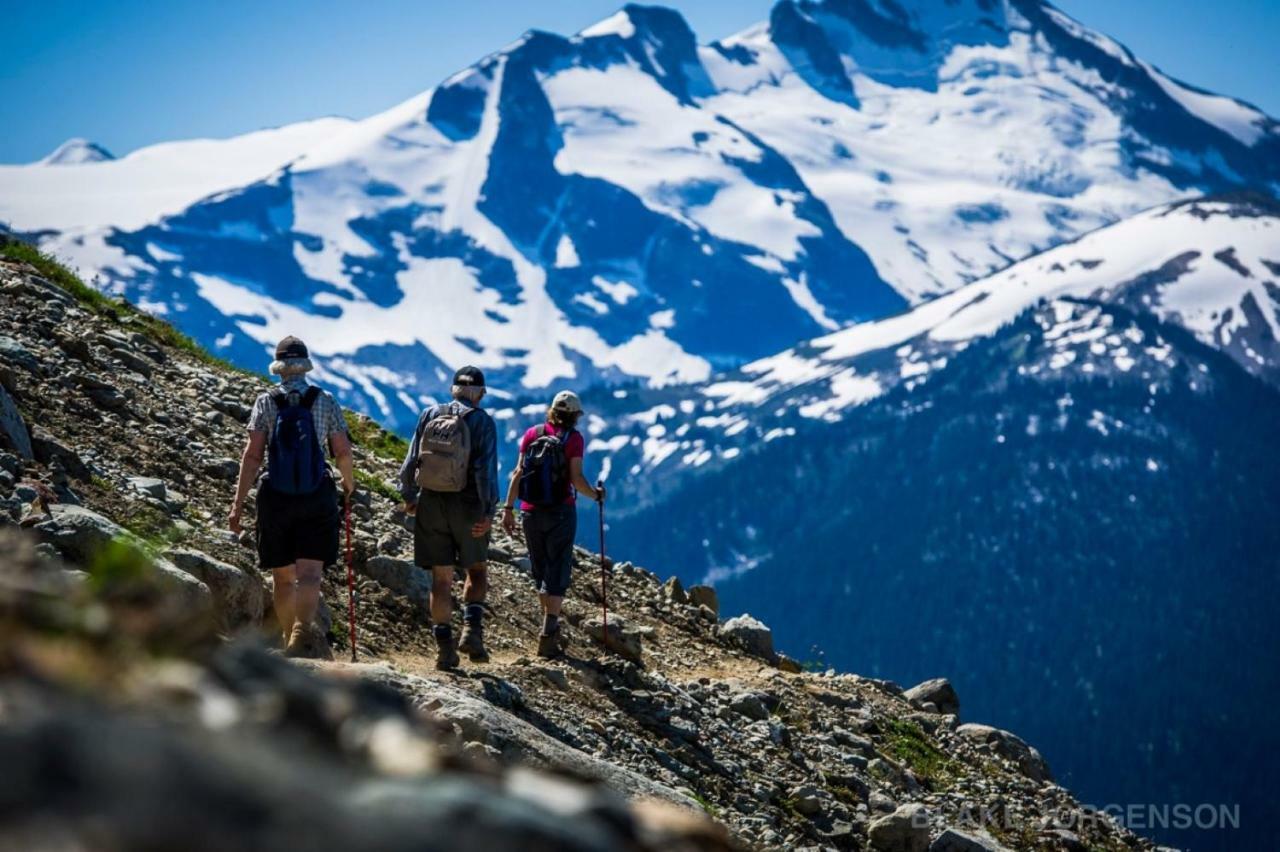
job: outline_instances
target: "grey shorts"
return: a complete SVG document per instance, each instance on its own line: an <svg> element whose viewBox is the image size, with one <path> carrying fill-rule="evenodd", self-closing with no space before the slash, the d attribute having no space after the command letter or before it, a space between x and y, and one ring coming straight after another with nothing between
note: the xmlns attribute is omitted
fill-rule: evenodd
<svg viewBox="0 0 1280 852"><path fill-rule="evenodd" d="M423 491L420 496L415 517L414 538L414 562L426 569L435 566L458 565L465 566L487 562L489 533L478 539L472 535L471 528L486 517L483 506L476 495L466 492L451 494Z"/></svg>
<svg viewBox="0 0 1280 852"><path fill-rule="evenodd" d="M576 533L577 517L576 508L570 504L555 507L538 509L524 513L523 527L532 565L532 575L538 592L555 597L563 597L570 586L574 544Z"/></svg>

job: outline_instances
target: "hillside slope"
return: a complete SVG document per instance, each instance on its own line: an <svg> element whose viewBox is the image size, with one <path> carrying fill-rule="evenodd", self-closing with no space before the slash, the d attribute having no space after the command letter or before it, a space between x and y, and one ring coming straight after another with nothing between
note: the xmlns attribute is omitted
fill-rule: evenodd
<svg viewBox="0 0 1280 852"><path fill-rule="evenodd" d="M670 814L706 811L731 831L735 842L777 847L896 848L901 842L954 850L957 826L973 834L976 819L1012 849L1152 849L1101 816L1089 815L1051 777L1038 754L1013 736L979 725L958 725L955 696L939 686L906 696L896 685L848 675L805 673L716 617L712 592L699 590L697 607L679 585L623 563L610 577L611 625L624 624L623 645L639 648L638 662L601 652L587 637L597 603L595 565L584 551L568 608L570 658L552 663L530 661L536 607L517 543L499 536L490 552L493 663L446 675L429 670L422 573L400 559L410 541L392 500L380 494L394 467L395 440L357 419L357 466L374 491L362 491L355 507L362 664L320 666L316 681L251 648L218 652L204 623L252 637L269 601L248 549L221 529L248 405L265 381L230 370L182 347L170 330L83 291L79 301L25 264L0 259L0 379L7 450L0 455L0 519L30 527L41 544L5 544L0 689L12 725L0 746L28 756L6 775L6 783L37 817L12 824L4 840L82 838L89 829L128 848L139 814L82 791L118 790L125 773L158 786L130 787L172 816L190 814L207 773L227 771L251 792L262 820L233 820L220 808L204 812L206 844L237 836L246 848L269 848L289 764L261 772L261 749L286 748L294 730L307 732L302 766L314 766L324 801L319 826L363 849L380 836L395 849L439 819L466 807L476 776L458 776L454 760L469 758L512 796L521 821L482 809L471 817L502 822L487 839L496 848L525 843L569 819L580 847L718 848L714 829ZM669 801L661 820L563 791L549 781L522 781L515 767L532 764L564 771L631 796ZM84 795L43 798L34 762L59 760ZM122 755L82 731L87 711L134 748ZM430 759L432 734L418 712L444 725L443 763ZM329 607L342 607L344 583L336 568L325 579ZM61 725L65 744L57 758L39 733ZM135 774L136 761L155 759L156 775ZM162 818L149 829L153 838L178 827ZM341 657L346 635L340 622L330 631ZM71 605L85 594L102 600L84 610ZM57 558L68 559L86 573L59 571ZM926 809L913 829L908 805ZM564 845L563 827L544 842ZM229 796L225 780L207 782Z"/></svg>

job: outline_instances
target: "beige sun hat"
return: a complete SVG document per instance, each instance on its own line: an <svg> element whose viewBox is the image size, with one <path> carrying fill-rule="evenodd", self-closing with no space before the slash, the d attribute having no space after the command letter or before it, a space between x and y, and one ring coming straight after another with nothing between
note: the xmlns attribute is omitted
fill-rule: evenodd
<svg viewBox="0 0 1280 852"><path fill-rule="evenodd" d="M552 404L552 408L570 413L579 413L583 410L579 397L571 391L564 390L557 393Z"/></svg>

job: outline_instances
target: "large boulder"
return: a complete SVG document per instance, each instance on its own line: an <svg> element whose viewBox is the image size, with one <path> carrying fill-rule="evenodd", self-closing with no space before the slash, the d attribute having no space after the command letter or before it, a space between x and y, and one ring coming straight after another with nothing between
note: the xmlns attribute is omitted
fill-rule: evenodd
<svg viewBox="0 0 1280 852"><path fill-rule="evenodd" d="M719 615L718 597L714 587L707 585L693 585L687 589L687 595L690 603L695 606L706 606L714 615Z"/></svg>
<svg viewBox="0 0 1280 852"><path fill-rule="evenodd" d="M962 831L952 828L948 828L930 845L928 852L1011 852L1008 847L1004 846L984 831Z"/></svg>
<svg viewBox="0 0 1280 852"><path fill-rule="evenodd" d="M721 626L721 635L741 647L750 654L772 660L775 656L771 629L747 613L730 619Z"/></svg>
<svg viewBox="0 0 1280 852"><path fill-rule="evenodd" d="M53 504L49 518L35 525L34 529L41 539L57 548L70 562L91 567L109 546L115 543L145 554L145 547L129 532L106 517L80 506L65 504ZM212 608L212 593L207 585L164 558L145 557L153 566L157 578L176 604L203 613Z"/></svg>
<svg viewBox="0 0 1280 852"><path fill-rule="evenodd" d="M414 605L424 607L428 606L431 583L431 579L425 570L409 561L387 556L373 556L365 562L362 573L394 592L405 597Z"/></svg>
<svg viewBox="0 0 1280 852"><path fill-rule="evenodd" d="M949 680L945 678L935 678L921 683L904 692L904 697L913 705L942 714L958 715L960 707L958 695ZM930 709L925 705L934 705Z"/></svg>
<svg viewBox="0 0 1280 852"><path fill-rule="evenodd" d="M1044 759L1037 750L1012 733L987 725L968 723L956 727L956 734L976 744L988 747L998 755L1012 761L1024 775L1037 782L1052 781L1052 775Z"/></svg>
<svg viewBox="0 0 1280 852"><path fill-rule="evenodd" d="M164 554L176 567L196 578L209 587L216 607L225 626L229 629L260 624L264 613L267 590L260 576L215 559L200 551L191 549L171 549Z"/></svg>
<svg viewBox="0 0 1280 852"><path fill-rule="evenodd" d="M34 458L32 443L25 423L12 398L2 385L0 387L0 449L10 449L22 458L29 460Z"/></svg>
<svg viewBox="0 0 1280 852"><path fill-rule="evenodd" d="M871 848L880 852L926 852L929 846L929 814L921 804L909 803L901 806L891 813L871 822L868 829L868 837Z"/></svg>
<svg viewBox="0 0 1280 852"><path fill-rule="evenodd" d="M585 621L581 627L589 637L605 646L609 650L636 664L642 662L642 642L640 633L630 629L624 618L615 616L608 619L607 634L601 618L592 618Z"/></svg>

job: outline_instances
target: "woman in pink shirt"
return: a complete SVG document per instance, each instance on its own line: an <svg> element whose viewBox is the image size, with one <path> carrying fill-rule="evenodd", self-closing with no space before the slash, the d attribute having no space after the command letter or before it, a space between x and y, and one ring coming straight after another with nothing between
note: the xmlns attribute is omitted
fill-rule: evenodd
<svg viewBox="0 0 1280 852"><path fill-rule="evenodd" d="M545 617L536 654L548 659L564 652L558 623L564 595L569 587L577 522L576 495L582 493L594 501L604 502L604 489L592 487L583 474L585 440L575 427L583 412L579 398L569 390L556 395L548 411L545 424L527 429L520 442L520 459L512 475L501 517L502 527L513 536L515 531L514 502L519 495L525 537L532 566L532 573Z"/></svg>

